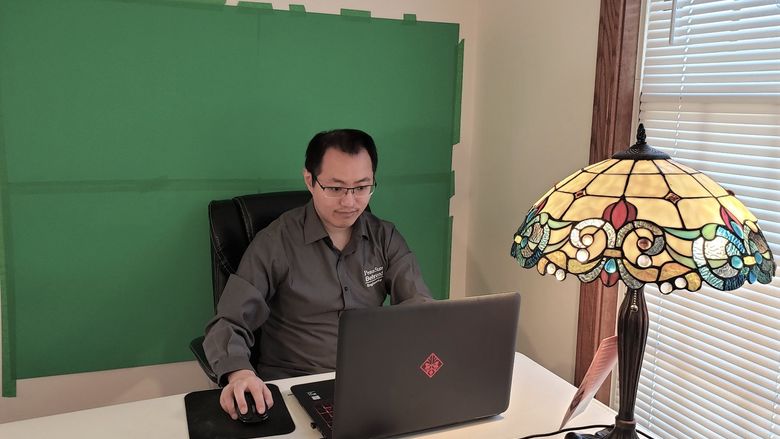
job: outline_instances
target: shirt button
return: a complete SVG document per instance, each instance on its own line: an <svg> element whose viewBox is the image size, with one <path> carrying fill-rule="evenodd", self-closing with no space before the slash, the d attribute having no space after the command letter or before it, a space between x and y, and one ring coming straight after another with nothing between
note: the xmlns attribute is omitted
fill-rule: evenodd
<svg viewBox="0 0 780 439"><path fill-rule="evenodd" d="M349 290L349 287L345 286L344 288L343 286L343 290L346 292L350 291Z"/></svg>

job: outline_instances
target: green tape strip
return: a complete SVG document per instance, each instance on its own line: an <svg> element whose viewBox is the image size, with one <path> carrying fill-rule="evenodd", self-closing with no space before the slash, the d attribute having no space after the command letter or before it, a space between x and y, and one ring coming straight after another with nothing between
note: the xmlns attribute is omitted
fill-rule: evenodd
<svg viewBox="0 0 780 439"><path fill-rule="evenodd" d="M452 198L455 194L455 172L456 171L452 170L450 176L450 186L449 197Z"/></svg>
<svg viewBox="0 0 780 439"><path fill-rule="evenodd" d="M369 18L372 16L370 11L351 9L346 9L342 8L340 11L340 15L350 17L365 18Z"/></svg>
<svg viewBox="0 0 780 439"><path fill-rule="evenodd" d="M170 192L183 191L241 190L247 187L255 187L266 190L284 190L279 188L303 189L301 180L296 178L268 179L264 178L250 179L179 179L157 178L158 179L59 181L6 183L6 189L16 194L95 193L138 192L157 192L166 191ZM451 172L442 173L423 173L411 175L382 175L381 184L407 185L451 183L452 179Z"/></svg>
<svg viewBox="0 0 780 439"><path fill-rule="evenodd" d="M224 6L225 4L224 0L166 0L170 2L185 3L191 3L202 5L213 5Z"/></svg>
<svg viewBox="0 0 780 439"><path fill-rule="evenodd" d="M296 4L290 4L289 6L289 10L292 12L306 12L305 6L304 5Z"/></svg>
<svg viewBox="0 0 780 439"><path fill-rule="evenodd" d="M225 6L225 0L111 0L111 1L123 3L135 3L148 4L156 6L167 5L174 5L197 9L213 9L217 7L221 8Z"/></svg>
<svg viewBox="0 0 780 439"><path fill-rule="evenodd" d="M452 240L453 232L453 217L449 215L448 220L447 238L445 240L446 243L444 257L445 264L444 277L442 284L444 287L445 298L449 298L450 296L451 261ZM450 183L449 198L452 198L455 194L455 172L453 169L450 173Z"/></svg>
<svg viewBox="0 0 780 439"><path fill-rule="evenodd" d="M464 41L466 40L461 40L457 47L456 81L455 84L455 100L454 105L452 141L453 145L460 142L461 116L462 89L463 83Z"/></svg>
<svg viewBox="0 0 780 439"><path fill-rule="evenodd" d="M416 15L417 14L403 14L403 21L409 23L416 23L417 20Z"/></svg>
<svg viewBox="0 0 780 439"><path fill-rule="evenodd" d="M262 10L273 10L273 7L271 3L257 2L239 1L238 6L243 7Z"/></svg>
<svg viewBox="0 0 780 439"><path fill-rule="evenodd" d="M451 267L452 235L453 237L453 217L449 215L448 220L448 225L447 238L445 241L446 245L444 257L445 263L444 277L442 285L444 285L444 292L446 295L445 299L450 297L450 289Z"/></svg>
<svg viewBox="0 0 780 439"><path fill-rule="evenodd" d="M11 296L9 288L12 283L9 278L10 272L7 267L9 259L5 255L10 252L10 223L8 211L9 202L8 191L7 164L4 138L2 114L0 114L0 315L1 325L0 330L1 334L0 341L2 345L2 397L16 397L16 373L12 335ZM0 103L3 98L0 94Z"/></svg>
<svg viewBox="0 0 780 439"><path fill-rule="evenodd" d="M0 231L0 318L2 322L0 329L1 334L0 343L2 343L2 397L12 397L16 396L16 377L11 332L12 334L10 297L9 290L9 283L8 279L9 271L6 266L7 260L5 256L7 250L5 236L8 223L5 217L7 213L7 191L5 185L0 191Z"/></svg>

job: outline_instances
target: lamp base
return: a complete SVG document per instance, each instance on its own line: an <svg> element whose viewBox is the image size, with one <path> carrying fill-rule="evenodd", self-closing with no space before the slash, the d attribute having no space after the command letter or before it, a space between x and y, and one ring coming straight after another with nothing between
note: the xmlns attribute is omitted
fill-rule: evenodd
<svg viewBox="0 0 780 439"><path fill-rule="evenodd" d="M635 427L635 423L631 422L620 422L619 420L617 426L610 427L597 432L593 434L576 433L572 432L566 434L565 439L639 439Z"/></svg>
<svg viewBox="0 0 780 439"><path fill-rule="evenodd" d="M620 406L613 426L598 432L594 435L570 433L565 436L566 439L639 439L636 430L636 423L634 419L634 411L639 379L648 331L648 313L643 288L629 289L621 305L618 315L617 329L618 343L618 362L619 396Z"/></svg>
<svg viewBox="0 0 780 439"><path fill-rule="evenodd" d="M570 432L566 434L565 439L604 439L610 431L610 429L604 429L594 434L590 434Z"/></svg>

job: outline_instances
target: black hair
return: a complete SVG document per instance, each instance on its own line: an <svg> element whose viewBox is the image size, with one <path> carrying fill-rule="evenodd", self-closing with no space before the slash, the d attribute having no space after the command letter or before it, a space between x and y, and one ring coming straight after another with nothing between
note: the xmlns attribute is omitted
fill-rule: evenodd
<svg viewBox="0 0 780 439"><path fill-rule="evenodd" d="M305 161L305 168L309 172L316 178L320 172L323 158L326 151L330 148L336 148L345 153L352 155L356 155L364 148L371 158L373 172L376 173L378 161L377 151L373 138L368 134L360 130L354 129L335 129L337 130L324 131L317 134L311 139L306 150Z"/></svg>

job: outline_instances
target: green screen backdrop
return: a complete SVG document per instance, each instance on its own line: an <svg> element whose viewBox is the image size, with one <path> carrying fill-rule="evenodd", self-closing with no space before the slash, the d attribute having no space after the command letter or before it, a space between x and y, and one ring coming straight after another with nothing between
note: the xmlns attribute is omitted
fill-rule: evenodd
<svg viewBox="0 0 780 439"><path fill-rule="evenodd" d="M192 1L0 0L0 187L2 198L4 392L13 393L14 379L191 360L187 342L201 333L212 312L206 207L209 201L250 193L304 188L301 174L306 143L318 131L343 127L361 128L374 136L379 149L378 189L371 202L372 211L397 225L418 257L427 283L437 298L448 297L450 225L451 149L459 115L458 25L372 18L357 12L330 15L252 7L230 7Z"/></svg>

